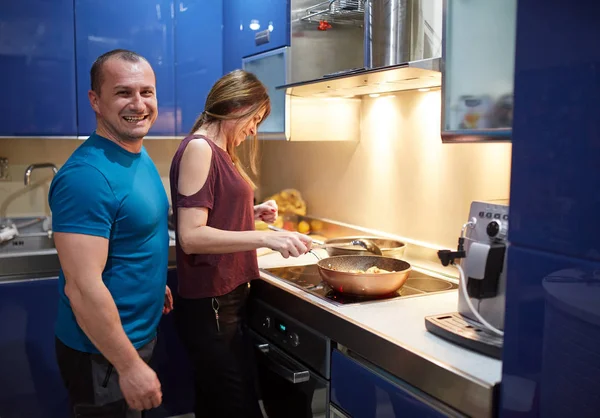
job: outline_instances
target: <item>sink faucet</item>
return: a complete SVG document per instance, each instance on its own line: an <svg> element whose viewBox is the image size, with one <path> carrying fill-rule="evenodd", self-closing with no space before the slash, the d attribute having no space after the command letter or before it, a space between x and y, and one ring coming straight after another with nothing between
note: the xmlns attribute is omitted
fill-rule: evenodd
<svg viewBox="0 0 600 418"><path fill-rule="evenodd" d="M28 166L25 171L24 178L24 183L27 187L30 183L30 178L31 174L34 169L43 168L51 168L55 175L58 171L58 168L52 163L35 163Z"/></svg>

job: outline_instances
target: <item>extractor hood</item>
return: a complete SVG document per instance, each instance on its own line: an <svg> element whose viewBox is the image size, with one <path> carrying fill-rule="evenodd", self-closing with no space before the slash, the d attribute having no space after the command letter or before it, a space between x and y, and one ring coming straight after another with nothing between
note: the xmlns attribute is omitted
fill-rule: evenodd
<svg viewBox="0 0 600 418"><path fill-rule="evenodd" d="M279 89L285 89L287 95L298 97L331 97L346 98L374 94L382 94L408 90L427 89L441 86L440 58L433 58L365 70L357 70L339 73L317 79L289 84L277 87Z"/></svg>
<svg viewBox="0 0 600 418"><path fill-rule="evenodd" d="M352 25L339 25L316 36L314 31L300 31L302 20L317 14L319 19L337 19L340 23L344 22L338 13L330 13L324 18L322 11L316 12L314 6L306 8L313 15L299 12L311 1L307 0L294 0L292 4L294 12L292 39L291 80L285 85L276 88L285 90L287 96L306 97L349 97L437 87L441 87L441 8L438 0L345 0L328 0L330 9L343 11L353 5L351 24L356 24L358 11L363 11L362 28L353 29ZM327 68L335 73L318 72ZM360 52L360 64L358 58Z"/></svg>

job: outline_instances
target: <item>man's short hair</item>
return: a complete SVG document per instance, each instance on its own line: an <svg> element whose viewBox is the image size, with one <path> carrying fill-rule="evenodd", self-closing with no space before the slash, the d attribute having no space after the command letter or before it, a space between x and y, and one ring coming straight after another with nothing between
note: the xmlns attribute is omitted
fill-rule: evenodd
<svg viewBox="0 0 600 418"><path fill-rule="evenodd" d="M100 95L101 86L103 81L103 71L102 71L104 63L110 59L114 58L133 63L143 61L148 62L144 57L132 51L124 49L114 49L103 54L96 59L92 66L90 71L91 85L91 89L99 95Z"/></svg>

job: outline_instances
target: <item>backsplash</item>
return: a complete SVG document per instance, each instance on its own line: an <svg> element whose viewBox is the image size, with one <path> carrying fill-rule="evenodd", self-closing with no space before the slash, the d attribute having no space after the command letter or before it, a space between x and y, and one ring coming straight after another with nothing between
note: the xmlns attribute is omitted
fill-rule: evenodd
<svg viewBox="0 0 600 418"><path fill-rule="evenodd" d="M507 143L485 144L442 144L440 137L440 92L403 92L396 95L363 100L360 142L307 142L261 141L260 187L255 194L261 199L288 187L299 189L308 204L308 214L378 230L444 247L454 247L461 226L465 222L471 200L506 199L509 195L511 145ZM11 181L0 181L0 216L35 216L49 214L47 195L52 172L48 169L34 171L28 188L22 183L25 167L34 162L51 162L60 167L81 142L80 140L0 139L0 156L9 158ZM179 143L177 139L145 140L146 148L156 164L166 189L169 194L168 175L172 157Z"/></svg>
<svg viewBox="0 0 600 418"><path fill-rule="evenodd" d="M11 180L7 181L0 181L0 217L21 216L33 216L48 215L50 212L47 201L48 190L52 177L52 171L48 169L40 169L32 172L30 186L25 187L23 178L25 170L31 163L52 162L60 168L72 153L83 141L75 139L46 139L24 138L12 138L10 139L0 139L0 157L8 157ZM154 160L168 194L169 192L168 176L172 157L180 141L176 139L165 139L163 140L147 140L144 144L149 154Z"/></svg>
<svg viewBox="0 0 600 418"><path fill-rule="evenodd" d="M471 200L507 199L509 195L511 159L511 143L481 144L442 144L440 137L440 91L425 92L411 91L395 95L363 100L360 142L264 142L261 147L262 154L260 196L264 198L285 188L297 188L307 202L309 214L374 229L443 247L454 248L462 225L466 222Z"/></svg>

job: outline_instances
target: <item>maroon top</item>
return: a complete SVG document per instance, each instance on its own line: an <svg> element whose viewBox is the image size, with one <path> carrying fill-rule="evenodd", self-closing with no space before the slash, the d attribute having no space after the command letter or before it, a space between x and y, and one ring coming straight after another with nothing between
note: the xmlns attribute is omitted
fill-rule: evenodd
<svg viewBox="0 0 600 418"><path fill-rule="evenodd" d="M239 231L254 230L253 191L236 169L228 153L206 137L190 135L181 142L173 158L170 173L170 181L174 220L177 235L178 215L178 208L206 207L208 211L207 226L222 230ZM230 292L241 284L259 277L256 250L223 254L196 254L188 255L183 252L177 236L176 250L179 294L186 299L220 296ZM185 150L190 141L200 138L209 144L212 150L211 164L207 179L203 187L193 195L187 196L178 193L178 184L180 163Z"/></svg>

